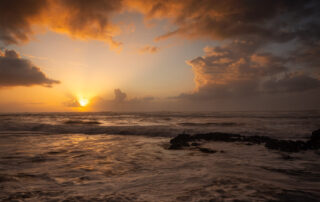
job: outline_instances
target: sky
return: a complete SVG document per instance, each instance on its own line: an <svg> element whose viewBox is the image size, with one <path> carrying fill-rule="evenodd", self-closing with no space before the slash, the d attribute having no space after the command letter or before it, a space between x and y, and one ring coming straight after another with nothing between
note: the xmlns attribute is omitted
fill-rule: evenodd
<svg viewBox="0 0 320 202"><path fill-rule="evenodd" d="M0 112L100 111L209 111L274 110L311 110L320 108L320 12L320 2L316 0L200 0L121 0L117 1L105 0L88 1L84 0L27 0L21 1L1 0L0 8Z"/></svg>

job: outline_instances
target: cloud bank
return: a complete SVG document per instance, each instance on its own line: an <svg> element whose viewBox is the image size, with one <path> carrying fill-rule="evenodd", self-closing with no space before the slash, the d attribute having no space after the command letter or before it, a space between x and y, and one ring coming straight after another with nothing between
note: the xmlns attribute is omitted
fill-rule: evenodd
<svg viewBox="0 0 320 202"><path fill-rule="evenodd" d="M145 14L147 19L160 18L166 18L176 25L177 29L164 34L157 39L159 40L176 35L183 36L187 38L201 38L205 37L216 40L238 37L249 38L253 37L266 40L279 41L283 41L290 40L295 37L303 38L307 35L313 37L319 34L319 1L315 0L263 0L259 1L243 0L227 0L223 1L217 0L192 0L178 1L174 0L162 1L163 0L148 1L139 0L137 1L129 1L129 4L136 9Z"/></svg>
<svg viewBox="0 0 320 202"><path fill-rule="evenodd" d="M320 64L318 55L320 55L320 13L320 2L315 0L276 0L266 1L232 0L221 1L217 0L208 0L198 1L194 0L178 1L162 1L136 1L131 5L143 13L147 19L167 19L176 26L176 29L159 36L155 40L163 40L173 36L191 39L207 39L219 42L217 46L204 48L205 54L186 62L192 67L196 89L190 93L183 93L176 98L183 100L204 101L231 100L235 98L240 99L266 97L282 97L278 94L294 94L314 97L319 92L320 80Z"/></svg>
<svg viewBox="0 0 320 202"><path fill-rule="evenodd" d="M0 87L24 86L41 85L47 87L52 87L52 85L61 83L59 81L48 78L37 66L33 65L30 61L26 59L20 58L19 54L13 50L5 50L4 54L0 49Z"/></svg>
<svg viewBox="0 0 320 202"><path fill-rule="evenodd" d="M205 56L199 57L187 62L191 66L194 73L194 79L196 86L195 92L188 94L181 94L179 98L198 99L210 99L234 97L249 96L264 94L287 93L295 93L320 88L320 81L315 72L305 71L291 68L292 62L290 58L277 56L270 53L266 53L257 52L256 47L254 43L246 42L234 42L225 46L209 47L204 48Z"/></svg>
<svg viewBox="0 0 320 202"><path fill-rule="evenodd" d="M111 22L112 17L116 14L126 11L137 11L143 14L146 19L167 19L178 28L162 35L157 38L159 40L177 35L189 38L207 38L215 40L228 39L238 37L248 39L253 38L261 40L281 42L291 40L295 38L301 39L312 38L317 38L320 32L319 15L320 2L316 0L263 0L259 1L243 0L227 0L223 1L217 0L187 0L183 1L171 0L156 0L152 1L146 0L121 0L117 1L105 0L86 1L84 0L33 0L17 1L3 0L0 4L0 39L7 43L17 43L29 40L33 33L32 26L35 25L48 28L54 31L67 34L72 37L80 39L95 39L105 41L113 46L117 46L121 43L113 41L113 37L120 33L120 28Z"/></svg>

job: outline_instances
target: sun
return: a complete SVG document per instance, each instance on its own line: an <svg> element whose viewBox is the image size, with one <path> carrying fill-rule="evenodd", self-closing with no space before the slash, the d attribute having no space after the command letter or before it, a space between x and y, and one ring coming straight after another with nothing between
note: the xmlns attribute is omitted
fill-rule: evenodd
<svg viewBox="0 0 320 202"><path fill-rule="evenodd" d="M85 98L79 98L78 103L79 101L80 106L83 107L87 106L89 102L89 100Z"/></svg>

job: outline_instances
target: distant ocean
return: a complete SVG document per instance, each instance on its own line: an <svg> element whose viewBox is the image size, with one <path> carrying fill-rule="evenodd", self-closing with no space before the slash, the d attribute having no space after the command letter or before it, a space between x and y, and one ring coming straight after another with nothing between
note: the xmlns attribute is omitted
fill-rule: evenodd
<svg viewBox="0 0 320 202"><path fill-rule="evenodd" d="M170 139L181 133L193 134L215 132L235 133L249 136L253 135L266 136L279 139L302 140L308 139L313 131L320 128L320 111L308 111L284 112L202 112L196 113L174 112L126 113L105 112L87 113L0 113L0 200L5 201L127 201L292 201L320 201L320 151L306 151L295 153L289 153L268 150L262 145L247 145L243 143L214 142L206 143L207 147L222 151L214 154L208 154L193 150L167 150Z"/></svg>

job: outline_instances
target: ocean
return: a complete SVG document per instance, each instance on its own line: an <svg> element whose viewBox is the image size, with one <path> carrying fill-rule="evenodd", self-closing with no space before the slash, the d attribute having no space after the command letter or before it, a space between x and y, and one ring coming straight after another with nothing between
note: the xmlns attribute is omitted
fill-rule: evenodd
<svg viewBox="0 0 320 202"><path fill-rule="evenodd" d="M320 151L310 150L293 153L269 150L262 144L248 144L240 142L203 142L204 147L220 151L212 154L188 148L179 150L169 150L170 140L179 134L194 134L215 132L234 133L249 136L257 135L286 140L308 140L312 132L320 128L320 111L278 112L176 112L124 113L109 112L49 113L0 113L0 201L7 201L320 201Z"/></svg>

